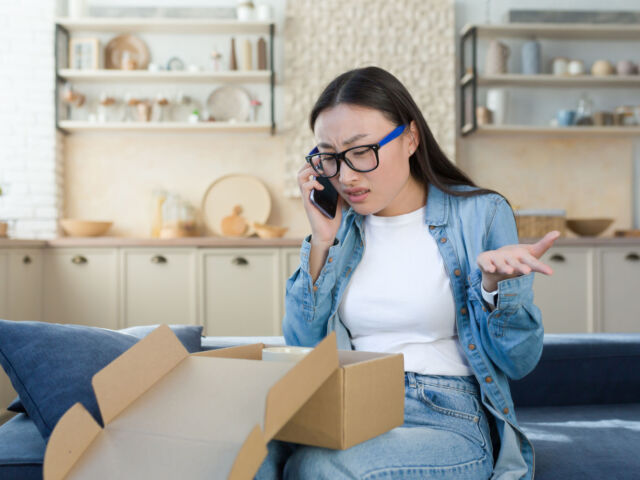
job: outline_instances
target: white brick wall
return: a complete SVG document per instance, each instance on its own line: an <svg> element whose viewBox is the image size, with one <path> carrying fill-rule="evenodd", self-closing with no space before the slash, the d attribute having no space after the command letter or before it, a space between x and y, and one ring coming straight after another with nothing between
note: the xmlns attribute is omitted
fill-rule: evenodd
<svg viewBox="0 0 640 480"><path fill-rule="evenodd" d="M22 0L17 2L0 1L0 63L2 69L0 83L0 183L5 193L0 198L0 220L8 220L10 225L9 233L10 237L29 238L51 238L58 235L57 221L63 211L63 186L62 135L55 131L54 83L54 49L53 45L55 4L54 0Z"/></svg>

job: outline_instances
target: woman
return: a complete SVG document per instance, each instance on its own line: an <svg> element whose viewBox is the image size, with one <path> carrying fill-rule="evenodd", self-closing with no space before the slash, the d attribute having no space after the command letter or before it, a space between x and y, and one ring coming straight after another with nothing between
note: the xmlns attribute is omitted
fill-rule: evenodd
<svg viewBox="0 0 640 480"><path fill-rule="evenodd" d="M517 424L507 378L521 378L536 366L542 349L543 328L539 309L533 304L533 272L552 274L551 268L538 260L560 235L554 230L534 245L519 244L511 205L497 192L479 188L446 158L433 137L421 113L405 87L393 75L375 66L342 73L325 88L310 114L310 124L318 144L297 176L312 234L303 241L300 267L287 282L286 307L283 329L287 344L314 346L331 331L336 331L339 349L403 353L405 365L405 423L399 428L343 451L273 441L257 478L326 479L428 478L483 479L532 479L534 472L534 449ZM331 220L309 201L312 189L323 190L316 177L326 176L339 193L338 210Z"/></svg>

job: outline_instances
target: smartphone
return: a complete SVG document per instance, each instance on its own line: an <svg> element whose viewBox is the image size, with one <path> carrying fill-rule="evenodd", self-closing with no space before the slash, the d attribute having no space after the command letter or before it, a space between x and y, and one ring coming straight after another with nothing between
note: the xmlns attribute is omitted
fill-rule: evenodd
<svg viewBox="0 0 640 480"><path fill-rule="evenodd" d="M317 207L326 217L333 219L336 214L338 203L338 191L333 186L328 178L324 177L316 177L317 181L325 187L324 190L318 190L314 189L311 191L310 198L311 203Z"/></svg>

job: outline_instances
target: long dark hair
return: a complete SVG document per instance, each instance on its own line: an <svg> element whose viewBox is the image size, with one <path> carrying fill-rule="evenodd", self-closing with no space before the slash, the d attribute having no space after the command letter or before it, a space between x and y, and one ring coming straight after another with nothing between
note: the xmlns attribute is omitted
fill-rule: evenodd
<svg viewBox="0 0 640 480"><path fill-rule="evenodd" d="M482 194L493 193L503 196L495 191L479 187L461 170L449 160L439 146L429 128L423 115L408 91L397 78L386 70L373 66L347 71L331 81L318 98L310 114L310 127L313 132L318 115L326 109L341 104L350 104L367 107L380 111L387 118L396 125L410 124L411 121L415 121L420 139L418 147L410 158L410 174L423 185L426 193L429 183L451 195L468 197ZM478 189L466 191L451 190L452 185L467 185Z"/></svg>

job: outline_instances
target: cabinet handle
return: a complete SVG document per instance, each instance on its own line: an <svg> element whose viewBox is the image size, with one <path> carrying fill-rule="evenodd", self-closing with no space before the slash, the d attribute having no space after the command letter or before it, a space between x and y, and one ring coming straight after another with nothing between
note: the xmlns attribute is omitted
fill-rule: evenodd
<svg viewBox="0 0 640 480"><path fill-rule="evenodd" d="M232 264L239 266L245 266L249 264L248 260L243 257L237 257L233 259L232 260Z"/></svg>
<svg viewBox="0 0 640 480"><path fill-rule="evenodd" d="M626 260L635 262L640 260L640 256L638 254L634 253L629 253L625 258Z"/></svg>
<svg viewBox="0 0 640 480"><path fill-rule="evenodd" d="M166 264L167 262L167 258L161 255L156 255L151 258L151 263L158 264Z"/></svg>
<svg viewBox="0 0 640 480"><path fill-rule="evenodd" d="M549 259L550 261L559 262L565 262L566 260L564 256L559 254L553 254Z"/></svg>
<svg viewBox="0 0 640 480"><path fill-rule="evenodd" d="M22 260L23 264L28 265L32 263L32 260L30 256L26 255L27 256L24 256Z"/></svg>
<svg viewBox="0 0 640 480"><path fill-rule="evenodd" d="M87 258L81 255L75 255L71 260L72 263L77 265L84 264L88 263L88 262Z"/></svg>

